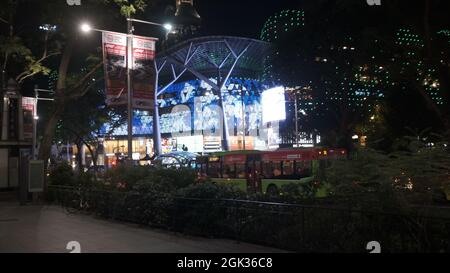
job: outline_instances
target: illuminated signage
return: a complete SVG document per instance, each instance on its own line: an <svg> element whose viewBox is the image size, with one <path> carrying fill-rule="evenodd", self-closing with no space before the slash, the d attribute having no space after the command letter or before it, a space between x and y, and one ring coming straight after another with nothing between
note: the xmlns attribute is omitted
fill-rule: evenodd
<svg viewBox="0 0 450 273"><path fill-rule="evenodd" d="M266 123L277 121L281 121L286 119L285 93L284 87L275 87L277 88L270 89L262 93L261 98L263 122Z"/></svg>
<svg viewBox="0 0 450 273"><path fill-rule="evenodd" d="M219 162L220 161L220 157L209 157L208 161L209 159L209 162Z"/></svg>

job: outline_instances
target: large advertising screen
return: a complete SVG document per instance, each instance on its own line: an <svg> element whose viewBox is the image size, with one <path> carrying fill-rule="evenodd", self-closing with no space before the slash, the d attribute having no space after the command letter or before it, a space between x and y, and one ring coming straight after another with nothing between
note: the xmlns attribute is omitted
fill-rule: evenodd
<svg viewBox="0 0 450 273"><path fill-rule="evenodd" d="M267 90L261 94L261 100L263 116L263 123L267 123L272 122L286 120L285 89L284 87L277 87Z"/></svg>

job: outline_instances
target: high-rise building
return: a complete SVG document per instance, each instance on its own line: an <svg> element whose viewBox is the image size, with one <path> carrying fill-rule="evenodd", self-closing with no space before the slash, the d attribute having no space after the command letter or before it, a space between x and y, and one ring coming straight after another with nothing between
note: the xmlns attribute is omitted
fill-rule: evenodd
<svg viewBox="0 0 450 273"><path fill-rule="evenodd" d="M425 46L425 41L419 34L415 33L412 29L404 27L399 29L396 34L395 40L396 44L404 53L401 59L401 72L405 73L408 71L414 71L418 76L418 80L421 81L431 99L438 105L444 105L444 100L438 76L438 70L434 67L428 66L422 61L417 58L421 51ZM437 34L444 35L448 34L449 32L441 31Z"/></svg>
<svg viewBox="0 0 450 273"><path fill-rule="evenodd" d="M260 38L261 40L275 44L281 43L293 33L302 29L305 27L305 12L301 10L291 10L287 9L279 12L275 14L268 18L263 27L261 31ZM269 56L268 56L265 62L265 66L263 76L265 80L278 83L281 83L281 78L278 71L273 71L273 63ZM273 56L276 56L280 54L279 50L275 46L274 48L276 49Z"/></svg>
<svg viewBox="0 0 450 273"><path fill-rule="evenodd" d="M305 12L300 10L284 10L270 17L266 22L261 32L261 40L269 42L274 42L283 37L287 33L296 30L305 26Z"/></svg>

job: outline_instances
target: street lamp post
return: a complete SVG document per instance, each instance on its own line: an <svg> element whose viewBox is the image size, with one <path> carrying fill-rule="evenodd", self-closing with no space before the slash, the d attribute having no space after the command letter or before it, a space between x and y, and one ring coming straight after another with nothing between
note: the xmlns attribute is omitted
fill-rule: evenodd
<svg viewBox="0 0 450 273"><path fill-rule="evenodd" d="M41 101L54 101L54 99L50 98L43 98L39 97L39 92L42 92L50 94L54 94L54 91L45 89L39 89L36 85L34 90L35 96L35 113L33 117L33 131L32 146L33 144L32 151L32 157L35 161L37 158L37 129L39 117L38 112L38 102Z"/></svg>
<svg viewBox="0 0 450 273"><path fill-rule="evenodd" d="M243 88L243 86L241 86L241 97L242 107L241 105L242 110L243 134L243 149L245 152L246 148L246 128L247 126L246 121L245 102L244 100L245 92Z"/></svg>
<svg viewBox="0 0 450 273"><path fill-rule="evenodd" d="M127 139L128 145L128 161L131 165L133 158L133 118L132 91L133 86L132 81L132 70L134 66L133 59L133 36L132 38L133 32L132 20L127 20L127 55L126 59L127 71L127 88L128 90L127 101L128 111L127 109L128 121L127 129L128 133Z"/></svg>
<svg viewBox="0 0 450 273"><path fill-rule="evenodd" d="M298 149L299 143L299 134L298 117L298 103L297 92L295 92L295 98L294 96L295 104L295 136L296 146Z"/></svg>
<svg viewBox="0 0 450 273"><path fill-rule="evenodd" d="M156 93L159 82L158 74L157 74L155 80L154 101L153 126L153 135L154 155L161 155L161 137L160 133L159 112L159 106L157 100L158 100L157 91ZM142 23L143 24L154 25L162 27L169 33L172 31L173 27L171 24L161 24L142 20L127 18L129 30L133 31L132 22ZM166 37L167 40L167 34Z"/></svg>
<svg viewBox="0 0 450 273"><path fill-rule="evenodd" d="M127 131L128 153L128 161L132 163L133 157L133 129L132 125L133 117L133 103L132 97L133 93L132 72L134 66L133 61L133 34L134 30L133 26L133 22L159 26L165 29L170 32L173 27L169 24L163 24L135 19L127 18L127 51L126 55L127 75L127 90L128 88L127 97ZM81 30L86 33L91 31L104 32L108 32L105 30L95 29L87 24L81 25ZM154 116L158 115L158 109L156 91L155 93L155 111ZM160 139L159 134L159 130L153 130L154 140ZM154 143L155 145L155 152L160 150L156 145L160 145L160 141L159 144ZM158 136L154 135L158 134Z"/></svg>

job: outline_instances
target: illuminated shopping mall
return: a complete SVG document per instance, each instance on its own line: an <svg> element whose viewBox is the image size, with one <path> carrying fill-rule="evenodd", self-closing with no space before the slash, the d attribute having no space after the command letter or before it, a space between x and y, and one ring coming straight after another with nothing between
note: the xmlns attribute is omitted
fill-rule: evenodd
<svg viewBox="0 0 450 273"><path fill-rule="evenodd" d="M289 89L267 80L268 57L272 52L270 40L264 37L260 40L241 37L219 36L201 36L202 19L196 10L192 0L176 1L177 9L172 21L175 28L162 43L165 50L157 53L155 71L157 83L159 128L159 134L154 135L153 129L154 119L154 111L135 110L133 117L133 160L140 160L145 165L146 159L153 158L156 143L160 142L161 154L176 151L187 151L201 154L219 151L252 150L266 150L277 149L282 141L279 126L282 121L291 118L292 112L285 94ZM128 154L127 129L126 124L119 128L111 128L110 124L105 124L99 147L98 165L113 166ZM89 165L90 153L82 150L83 164ZM314 145L315 137L307 136L303 142L310 146ZM295 145L303 141L298 139ZM78 154L75 147L73 154ZM304 108L301 103L297 105ZM295 13L296 18L300 15Z"/></svg>
<svg viewBox="0 0 450 273"><path fill-rule="evenodd" d="M173 20L176 24L175 30L169 35L167 41L168 49L157 54L156 65L157 86L162 154L178 150L200 153L228 150L265 150L278 147L278 122L286 118L284 88L263 81L264 61L270 50L270 43L258 40L240 37L218 36L198 37L197 32L201 25L201 19L194 7L193 1L178 1L176 14ZM138 160L153 156L155 138L153 134L153 111L143 111L135 110L133 122L133 159ZM105 135L103 145L103 155L99 156L100 165L113 166L121 156L127 154L127 125L114 130L111 135ZM111 128L106 124L103 131L108 133Z"/></svg>

